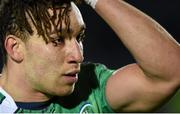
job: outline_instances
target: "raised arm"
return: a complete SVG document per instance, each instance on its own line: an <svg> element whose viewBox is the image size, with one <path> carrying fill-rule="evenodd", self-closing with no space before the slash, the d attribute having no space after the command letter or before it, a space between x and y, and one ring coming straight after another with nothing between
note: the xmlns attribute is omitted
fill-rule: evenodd
<svg viewBox="0 0 180 114"><path fill-rule="evenodd" d="M122 0L98 0L95 6L95 11L108 23L131 53L134 57L138 64L132 64L120 69L108 80L106 90L107 99L112 108L116 111L132 112L137 111L148 111L152 110L157 107L169 98L179 88L180 82L180 46L167 31L163 29L160 25L151 18L134 7Z"/></svg>

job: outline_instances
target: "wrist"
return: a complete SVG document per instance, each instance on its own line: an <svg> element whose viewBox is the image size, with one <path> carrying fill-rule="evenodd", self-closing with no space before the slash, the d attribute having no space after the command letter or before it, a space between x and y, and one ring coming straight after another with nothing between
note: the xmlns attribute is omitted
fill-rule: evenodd
<svg viewBox="0 0 180 114"><path fill-rule="evenodd" d="M84 0L85 2L93 8L95 9L96 4L98 0Z"/></svg>

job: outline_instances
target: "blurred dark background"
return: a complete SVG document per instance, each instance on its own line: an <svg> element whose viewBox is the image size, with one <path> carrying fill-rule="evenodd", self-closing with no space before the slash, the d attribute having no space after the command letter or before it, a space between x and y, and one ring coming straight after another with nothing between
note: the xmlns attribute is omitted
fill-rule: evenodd
<svg viewBox="0 0 180 114"><path fill-rule="evenodd" d="M86 33L86 37L84 43L84 51L85 61L88 61L101 63L105 64L108 68L115 69L124 66L130 63L135 62L133 58L128 51L123 45L112 30L110 28L89 6L85 5L80 5L79 7L81 11L85 21L87 28ZM180 15L179 10L180 12L180 0L129 0L125 0L136 7L150 16L162 25L179 43L180 41ZM180 92L179 92L167 103L164 106L157 110L157 112L180 112ZM0 56L0 70L2 67L2 56ZM112 20L113 22L113 18L112 16Z"/></svg>

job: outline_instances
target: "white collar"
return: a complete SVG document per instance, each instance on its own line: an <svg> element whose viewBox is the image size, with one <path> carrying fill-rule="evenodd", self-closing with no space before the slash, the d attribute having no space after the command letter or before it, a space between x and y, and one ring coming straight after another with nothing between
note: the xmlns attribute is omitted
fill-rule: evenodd
<svg viewBox="0 0 180 114"><path fill-rule="evenodd" d="M0 105L0 113L14 113L18 108L16 104L15 103L15 102L11 96L1 87L0 88L0 93L5 96L5 98Z"/></svg>

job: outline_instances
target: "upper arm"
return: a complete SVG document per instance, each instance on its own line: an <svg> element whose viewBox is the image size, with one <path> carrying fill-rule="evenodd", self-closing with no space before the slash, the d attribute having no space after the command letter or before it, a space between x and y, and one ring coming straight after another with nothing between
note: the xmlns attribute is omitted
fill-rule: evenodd
<svg viewBox="0 0 180 114"><path fill-rule="evenodd" d="M108 103L109 103L113 110L117 111L128 112L138 112L142 111L144 112L149 111L153 109L158 106L166 100L174 93L177 88L177 84L176 84L172 81L167 81L153 77L147 76L145 74L137 64L132 64L118 70L111 76L107 82L106 91L106 95Z"/></svg>

